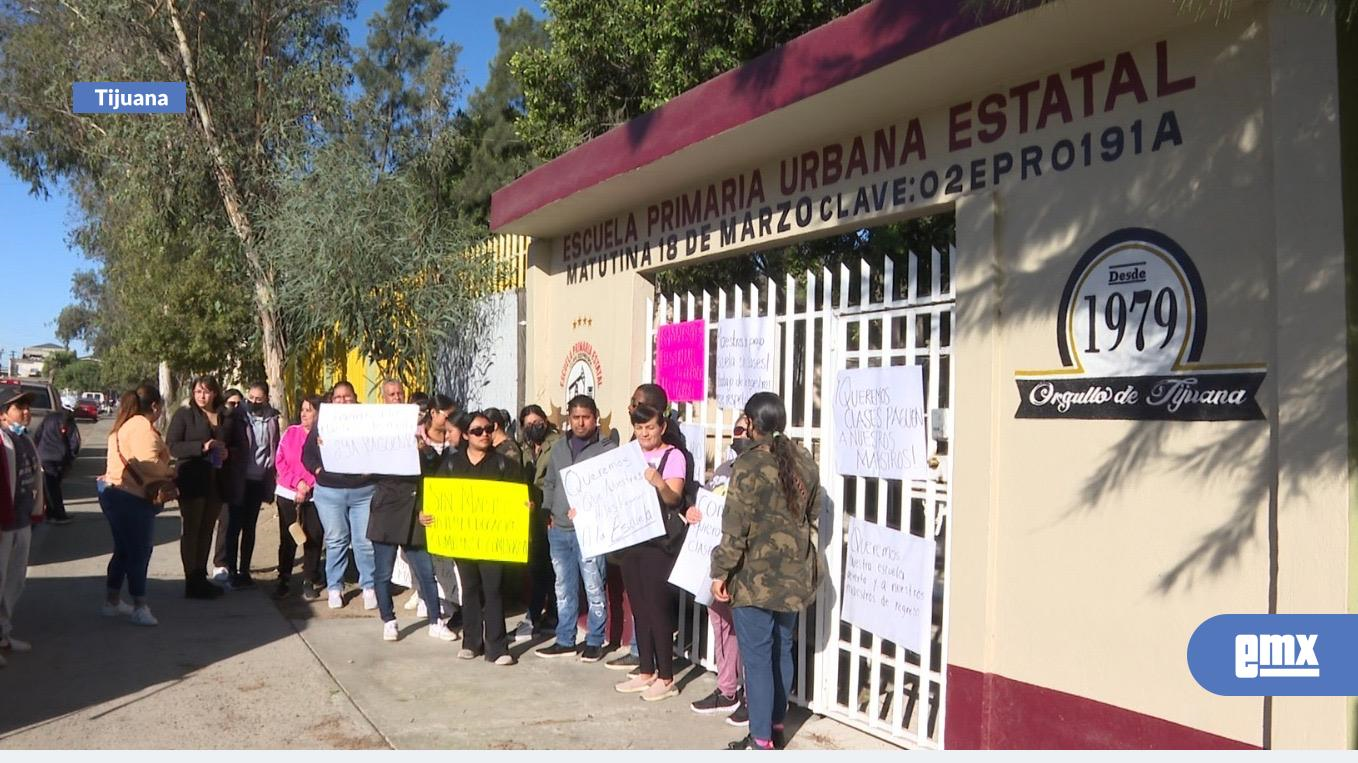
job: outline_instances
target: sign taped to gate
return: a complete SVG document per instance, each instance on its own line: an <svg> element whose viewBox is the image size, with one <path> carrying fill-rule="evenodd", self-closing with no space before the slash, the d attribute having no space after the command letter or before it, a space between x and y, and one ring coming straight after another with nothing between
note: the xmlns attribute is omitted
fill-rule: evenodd
<svg viewBox="0 0 1358 763"><path fill-rule="evenodd" d="M704 489L699 489L695 505L702 515L699 524L689 526L683 545L668 579L669 583L692 593L697 601L706 606L712 603L710 568L712 550L721 542L725 497Z"/></svg>
<svg viewBox="0 0 1358 763"><path fill-rule="evenodd" d="M693 458L693 479L700 484L706 482L706 434L705 429L701 423L693 422L685 422L678 424L685 441L685 447Z"/></svg>
<svg viewBox="0 0 1358 763"><path fill-rule="evenodd" d="M776 328L768 318L753 317L721 320L718 324L716 360L716 396L720 406L740 410L754 393L775 389L775 368L777 359Z"/></svg>
<svg viewBox="0 0 1358 763"><path fill-rule="evenodd" d="M656 330L656 383L665 390L670 402L688 402L706 400L706 324L702 319L685 322L661 326Z"/></svg>
<svg viewBox="0 0 1358 763"><path fill-rule="evenodd" d="M926 414L924 406L922 369L919 365L843 369L837 375L834 399L836 462L838 474L887 479L927 479Z"/></svg>
<svg viewBox="0 0 1358 763"><path fill-rule="evenodd" d="M852 516L848 518L848 546L845 561L841 616L843 620L917 653L923 653L922 639L925 625L931 621L935 541L864 521Z"/></svg>
<svg viewBox="0 0 1358 763"><path fill-rule="evenodd" d="M528 562L529 525L528 488L522 483L460 478L424 478L424 512L434 517L434 523L426 528L428 549L430 553L453 558L524 563Z"/></svg>
<svg viewBox="0 0 1358 763"><path fill-rule="evenodd" d="M644 478L646 465L637 442L633 441L623 446L562 469L561 476L570 506L577 511L573 521L582 556L588 558L630 546L665 534L656 490Z"/></svg>
<svg viewBox="0 0 1358 763"><path fill-rule="evenodd" d="M317 422L322 460L326 471L341 474L374 474L412 476L421 474L416 437L419 413L419 406L401 404L371 405L321 404Z"/></svg>

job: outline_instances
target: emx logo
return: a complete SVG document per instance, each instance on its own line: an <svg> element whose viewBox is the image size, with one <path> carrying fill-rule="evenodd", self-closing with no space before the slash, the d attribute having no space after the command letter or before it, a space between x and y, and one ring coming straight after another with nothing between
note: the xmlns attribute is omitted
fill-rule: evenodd
<svg viewBox="0 0 1358 763"><path fill-rule="evenodd" d="M1358 643L1358 615L1219 615L1204 622L1193 634L1188 645L1188 666L1196 681L1208 691L1226 696L1358 696L1358 663L1354 648Z"/></svg>
<svg viewBox="0 0 1358 763"><path fill-rule="evenodd" d="M1315 651L1318 634L1279 635L1275 634L1240 634L1235 638L1235 674L1237 678L1247 679L1276 677L1283 678L1300 677L1320 677L1320 670Z"/></svg>

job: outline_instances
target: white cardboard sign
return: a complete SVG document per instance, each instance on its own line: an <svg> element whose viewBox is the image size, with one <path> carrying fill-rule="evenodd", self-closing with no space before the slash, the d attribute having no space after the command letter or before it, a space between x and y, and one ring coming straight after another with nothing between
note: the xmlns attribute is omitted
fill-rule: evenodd
<svg viewBox="0 0 1358 763"><path fill-rule="evenodd" d="M349 474L418 475L420 471L416 434L419 414L418 406L405 404L366 405L362 404L322 404L318 416L318 434L324 468L332 473Z"/></svg>
<svg viewBox="0 0 1358 763"><path fill-rule="evenodd" d="M848 622L917 653L922 653L924 628L931 616L935 542L907 533L848 517L848 547L846 555L841 618Z"/></svg>
<svg viewBox="0 0 1358 763"><path fill-rule="evenodd" d="M698 524L689 526L683 545L670 574L668 582L693 594L696 600L705 606L712 603L710 570L712 550L721 542L725 497L704 489L699 489L696 504L702 516Z"/></svg>
<svg viewBox="0 0 1358 763"><path fill-rule="evenodd" d="M888 479L928 479L926 434L927 418L924 406L922 369L917 365L840 370L837 376L834 397L836 467L839 474Z"/></svg>
<svg viewBox="0 0 1358 763"><path fill-rule="evenodd" d="M722 407L742 409L750 396L758 392L774 390L777 358L776 326L765 317L722 319L718 324L716 362L717 400Z"/></svg>
<svg viewBox="0 0 1358 763"><path fill-rule="evenodd" d="M577 512L573 522L583 558L589 558L630 546L665 534L655 488L645 481L644 472L647 467L637 442L633 441L623 446L562 469L561 476L570 506Z"/></svg>

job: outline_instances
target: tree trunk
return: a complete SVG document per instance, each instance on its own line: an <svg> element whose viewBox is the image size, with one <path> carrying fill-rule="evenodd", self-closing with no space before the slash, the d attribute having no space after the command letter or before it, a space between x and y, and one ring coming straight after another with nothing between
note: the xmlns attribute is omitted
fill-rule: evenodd
<svg viewBox="0 0 1358 763"><path fill-rule="evenodd" d="M175 35L187 86L192 97L206 144L214 166L214 173L226 213L235 233L241 241L247 265L254 283L254 300L260 324L264 365L270 388L270 402L276 409L284 410L284 366L285 342L278 325L278 305L272 271L266 266L259 251L251 222L244 208L235 175L227 162L214 128L211 114L199 88L192 53L176 7L176 0L170 0L166 5Z"/></svg>

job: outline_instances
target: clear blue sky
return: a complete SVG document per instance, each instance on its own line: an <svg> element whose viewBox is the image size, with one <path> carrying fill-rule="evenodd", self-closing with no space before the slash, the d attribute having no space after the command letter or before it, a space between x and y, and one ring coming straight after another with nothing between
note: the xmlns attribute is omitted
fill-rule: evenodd
<svg viewBox="0 0 1358 763"><path fill-rule="evenodd" d="M69 230L78 222L79 211L59 188L47 199L29 195L27 186L0 163L0 265L17 269L26 275L26 287L7 298L0 321L0 351L7 360L11 350L55 340L55 319L61 308L70 303L70 284L72 273L95 266L66 244ZM522 7L542 17L540 5L535 0L450 0L448 8L436 24L440 36L463 47L458 65L468 82L464 95L484 83L499 42L493 24L495 17L511 17ZM385 0L360 0L356 17L349 23L350 45L361 46L366 38L366 21L385 5ZM75 347L83 355L85 347Z"/></svg>

